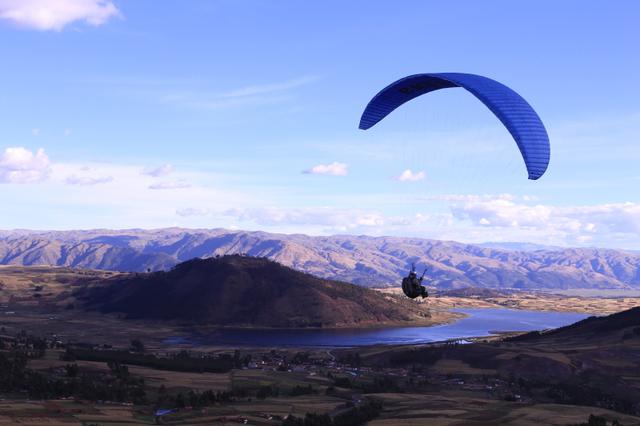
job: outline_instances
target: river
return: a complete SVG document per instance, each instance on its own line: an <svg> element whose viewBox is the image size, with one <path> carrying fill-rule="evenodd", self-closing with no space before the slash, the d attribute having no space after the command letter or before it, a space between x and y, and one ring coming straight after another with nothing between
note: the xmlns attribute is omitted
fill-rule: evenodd
<svg viewBox="0 0 640 426"><path fill-rule="evenodd" d="M171 337L164 342L171 344L216 345L262 347L281 347L285 346L302 347L346 347L374 345L418 344L444 340L486 336L502 331L528 331L555 328L571 324L587 317L586 314L563 312L550 312L487 308L482 309L454 309L469 316L450 324L427 327L405 327L349 329L220 329L207 335Z"/></svg>

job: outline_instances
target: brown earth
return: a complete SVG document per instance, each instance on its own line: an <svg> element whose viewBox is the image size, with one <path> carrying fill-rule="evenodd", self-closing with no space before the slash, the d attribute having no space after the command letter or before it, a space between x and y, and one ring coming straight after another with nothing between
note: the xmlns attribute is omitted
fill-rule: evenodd
<svg viewBox="0 0 640 426"><path fill-rule="evenodd" d="M283 266L269 260L239 256L227 256L221 258L186 262L167 272L143 273L121 273L42 267L0 267L0 310L11 323L21 318L26 323L40 321L39 328L64 333L57 325L83 322L87 325L76 333L85 333L94 324L99 326L105 313L103 328L109 329L111 324L117 329L122 316L130 321L128 328L135 328L149 322L163 323L155 328L198 326L204 327L227 326L262 327L353 327L438 324L454 320L462 315L430 308L413 302L402 296L388 295L350 284L317 278Z"/></svg>
<svg viewBox="0 0 640 426"><path fill-rule="evenodd" d="M203 258L219 255L243 253L258 257L266 257L289 267L327 279L344 281L366 286L395 286L414 262L421 269L428 266L428 280L439 288L477 287L531 289L564 289L579 288L602 289L640 289L640 253L620 250L588 248L546 248L538 250L516 250L461 243L413 238L353 236L317 236L274 234L262 232L231 231L222 229L190 229L169 228L152 230L23 231L0 231L0 264L66 266L77 268L128 271L165 270L179 263L196 257Z"/></svg>
<svg viewBox="0 0 640 426"><path fill-rule="evenodd" d="M191 321L212 326L284 327L288 328L309 327L347 327L433 323L428 306L413 303L404 297L384 294L351 284L321 279L289 268L267 259L231 255L209 259L195 259L178 265L168 272L123 275L91 284L77 291L74 296L82 300L86 309L108 313L115 312L124 314L129 318Z"/></svg>
<svg viewBox="0 0 640 426"><path fill-rule="evenodd" d="M539 311L574 312L596 315L606 315L640 306L640 297L592 297L568 296L550 293L521 291L504 292L482 289L478 292L433 292L428 299L416 301L420 303L426 303L431 309L444 310L454 308L503 308ZM402 295L402 290L397 288L379 289L385 294Z"/></svg>

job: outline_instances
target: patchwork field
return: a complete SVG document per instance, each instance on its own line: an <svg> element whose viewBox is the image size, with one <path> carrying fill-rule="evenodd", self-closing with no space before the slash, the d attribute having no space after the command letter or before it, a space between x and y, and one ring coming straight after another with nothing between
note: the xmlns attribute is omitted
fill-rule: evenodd
<svg viewBox="0 0 640 426"><path fill-rule="evenodd" d="M228 347L191 347L185 344L167 345L164 338L193 331L193 325L174 321L126 320L116 313L107 315L77 309L73 288L114 276L118 273L37 267L1 267L0 272L0 295L1 355L11 361L17 350L28 354L27 370L50 383L74 383L78 386L119 386L144 390L142 401L132 405L130 396L87 399L76 395L67 399L30 397L27 390L0 392L0 425L122 425L166 423L180 425L281 425L287 416L327 415L332 418L355 412L368 404L381 404L369 425L494 425L569 425L586 423L590 416L624 425L640 425L640 406L632 405L640 391L640 330L634 310L623 322L614 321L602 332L583 327L574 332L547 333L521 342L498 336L479 339L472 345L446 344L311 350L288 348L234 350ZM446 295L415 301L445 321L452 318L438 315L453 307L507 307L517 309L587 312L600 315L638 305L638 298L568 296L526 292L519 293L459 296ZM69 358L68 349L79 343L98 354L110 355L116 349L127 355L132 339L144 340L145 354L156 357L224 357L236 360L233 367L220 373L159 369L139 364ZM47 348L41 355L33 355L32 343L16 343L27 336L21 330L44 337ZM175 412L156 420L154 413L157 408L176 408ZM201 402L202 395L215 395L215 402Z"/></svg>
<svg viewBox="0 0 640 426"><path fill-rule="evenodd" d="M497 308L502 307L512 309L518 309L538 311L553 311L586 313L596 315L605 315L640 306L640 298L636 294L625 296L623 292L618 292L611 295L606 291L598 292L594 291L588 292L589 296L565 295L546 292L537 292L523 291L499 294L490 296L476 296L456 297L435 293L425 300L416 299L416 303L427 303L431 309L472 308ZM398 288L378 290L385 293L394 294L402 294L402 290Z"/></svg>

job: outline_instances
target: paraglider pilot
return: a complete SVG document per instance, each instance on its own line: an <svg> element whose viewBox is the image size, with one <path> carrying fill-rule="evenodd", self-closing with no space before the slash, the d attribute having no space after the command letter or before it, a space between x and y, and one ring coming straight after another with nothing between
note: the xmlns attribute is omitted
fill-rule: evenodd
<svg viewBox="0 0 640 426"><path fill-rule="evenodd" d="M420 296L423 298L428 297L428 293L426 288L422 284L423 279L426 272L426 267L423 273L418 279L418 277L415 271L415 266L416 265L412 264L412 269L407 277L403 278L402 283L402 289L406 296L412 299L414 299Z"/></svg>

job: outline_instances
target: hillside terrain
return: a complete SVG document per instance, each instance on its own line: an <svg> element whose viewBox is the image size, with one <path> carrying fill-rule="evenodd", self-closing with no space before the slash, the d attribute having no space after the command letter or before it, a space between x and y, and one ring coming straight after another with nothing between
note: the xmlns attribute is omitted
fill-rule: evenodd
<svg viewBox="0 0 640 426"><path fill-rule="evenodd" d="M211 425L216 424L295 425L448 425L607 425L640 425L640 358L640 312L635 309L602 318L591 318L559 330L508 337L479 338L464 346L450 342L405 346L375 346L352 348L189 348L166 345L152 349L140 340L113 345L113 340L61 342L58 334L51 339L29 334L11 325L0 336L0 356L12 380L3 380L3 391L13 391L0 401L0 424L140 424ZM166 407L161 419L153 415L159 407Z"/></svg>
<svg viewBox="0 0 640 426"><path fill-rule="evenodd" d="M413 381L419 381L424 376L425 385L441 382L440 394L446 389L457 389L463 391L481 390L505 400L518 402L524 406L532 404L566 404L597 407L637 416L640 412L640 317L640 306L605 317L591 317L574 324L554 330L530 333L493 342L481 342L469 345L433 345L420 348L398 348L387 351L372 350L360 357L362 365L379 368L411 368ZM494 417L492 424L530 424L510 411L504 411L502 420ZM404 409L421 408L425 405L409 400Z"/></svg>
<svg viewBox="0 0 640 426"><path fill-rule="evenodd" d="M536 250L513 250L414 238L353 236L327 236L319 237L222 230L191 230L170 228L149 230L34 231L0 231L0 265L46 265L121 271L167 270L178 263L194 258L204 258L227 254L244 253L257 257L265 257L298 270L324 278L349 282L365 286L395 286L414 261L421 268L428 267L427 277L432 285L444 288L476 287L530 289L640 289L640 254L629 251L587 248Z"/></svg>
<svg viewBox="0 0 640 426"><path fill-rule="evenodd" d="M279 425L288 414L300 418L315 413L333 416L355 414L369 403L377 404L374 418L368 424L383 426L393 424L551 424L555 425L606 424L640 425L640 307L605 317L593 317L556 330L475 338L471 344L444 342L423 345L375 346L344 348L243 348L212 346L194 347L166 337L212 333L208 325L294 325L351 326L348 321L366 326L397 316L437 322L452 300L502 304L520 295L523 303L554 304L536 299L554 295L488 289L454 289L424 303L415 303L378 291L313 277L264 259L233 255L185 262L166 272L132 273L68 269L64 267L0 266L1 360L13 374L2 386L13 393L3 395L1 424L32 423L34 416L72 424L118 421L123 424L153 424L153 411L159 406L182 407L165 420L172 424L216 424L239 423ZM268 312L280 309L280 301L286 308L286 317ZM422 316L428 306L431 319Z"/></svg>
<svg viewBox="0 0 640 426"><path fill-rule="evenodd" d="M584 342L588 342L592 340L599 343L610 343L612 344L634 338L636 342L640 342L640 307L635 307L630 309L612 314L604 317L593 316L573 324L544 332L533 332L511 339L512 341L535 342L548 342L554 339L562 339L565 343L576 340ZM640 358L636 359L640 362Z"/></svg>
<svg viewBox="0 0 640 426"><path fill-rule="evenodd" d="M506 337L475 338L471 344L444 342L420 345L355 347L351 348L196 348L165 343L151 350L148 335L155 327L138 327L128 336L141 336L144 342L115 341L106 339L61 341L58 333L50 339L28 334L17 324L8 324L0 340L4 347L0 357L12 374L2 385L14 392L2 400L0 424L32 424L34 418L67 424L95 423L158 424L152 415L158 406L176 409L164 419L166 424L258 424L262 425L305 424L282 421L306 418L317 425L360 424L346 419L367 412L370 425L474 424L535 425L640 425L640 307L605 317L587 319L560 329ZM208 261L196 261L195 265L206 265ZM22 358L13 356L22 353L30 355ZM326 420L341 418L341 422Z"/></svg>
<svg viewBox="0 0 640 426"><path fill-rule="evenodd" d="M192 321L208 325L264 327L354 327L372 325L413 324L432 324L431 314L426 304L417 304L401 296L387 295L352 284L322 279L297 271L266 259L230 255L208 259L195 259L180 264L169 271L140 274L125 274L96 282L76 291L75 296L84 302L86 308L107 313L114 312L126 314L130 318Z"/></svg>

